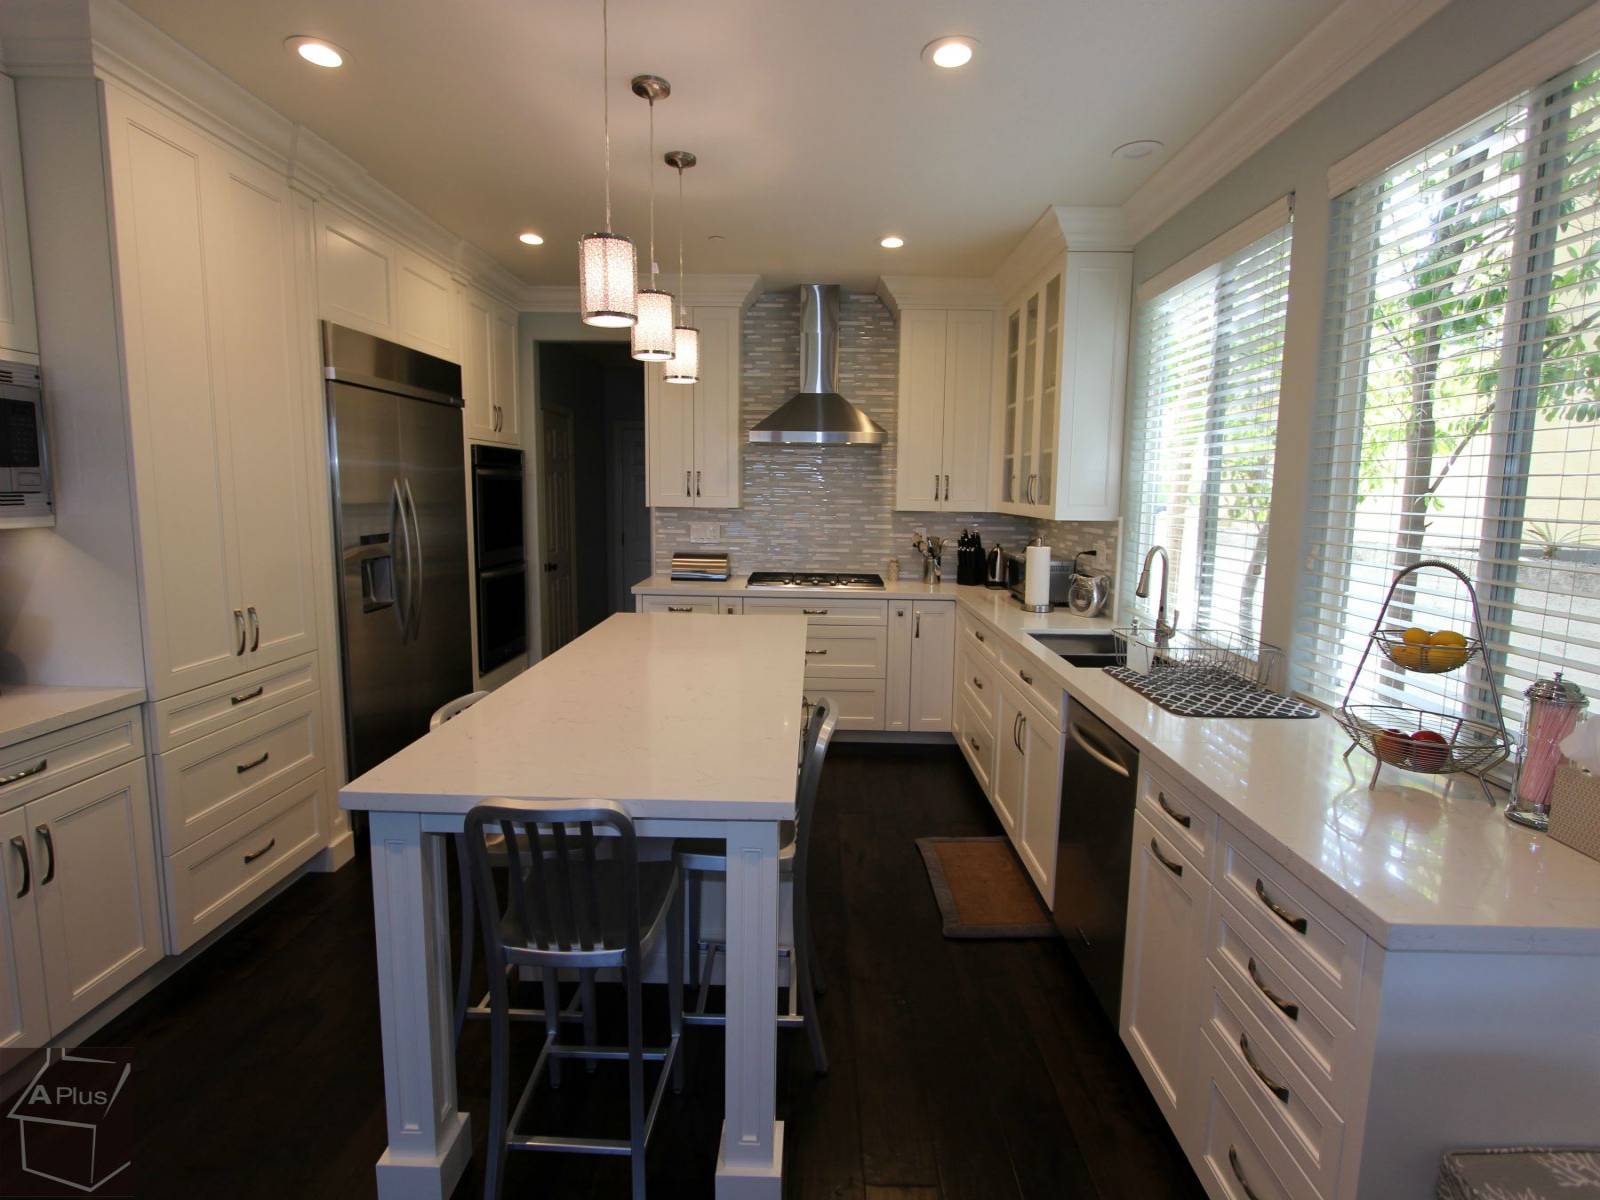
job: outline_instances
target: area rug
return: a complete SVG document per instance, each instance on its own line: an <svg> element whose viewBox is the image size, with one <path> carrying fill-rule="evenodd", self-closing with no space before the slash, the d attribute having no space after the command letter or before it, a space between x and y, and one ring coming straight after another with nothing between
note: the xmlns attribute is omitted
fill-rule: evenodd
<svg viewBox="0 0 1600 1200"><path fill-rule="evenodd" d="M916 839L943 919L943 935L948 938L986 939L1003 938L1031 938L1055 936L1055 928L1024 870L1005 837L928 837Z"/></svg>

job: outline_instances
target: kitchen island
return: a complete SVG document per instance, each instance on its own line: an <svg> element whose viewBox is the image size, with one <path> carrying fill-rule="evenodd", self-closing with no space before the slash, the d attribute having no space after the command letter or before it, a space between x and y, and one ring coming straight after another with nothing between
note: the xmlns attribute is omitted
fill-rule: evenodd
<svg viewBox="0 0 1600 1200"><path fill-rule="evenodd" d="M449 1197L471 1153L468 1116L457 1109L451 1013L451 966L444 837L460 831L471 807L489 798L615 801L626 809L643 838L719 838L727 843L727 1012L724 1122L717 1168L719 1198L780 1196L783 1124L775 1118L779 824L793 819L806 638L802 616L755 622L626 614L608 620L340 790L343 808L369 813L388 1143L376 1170L383 1200Z"/></svg>

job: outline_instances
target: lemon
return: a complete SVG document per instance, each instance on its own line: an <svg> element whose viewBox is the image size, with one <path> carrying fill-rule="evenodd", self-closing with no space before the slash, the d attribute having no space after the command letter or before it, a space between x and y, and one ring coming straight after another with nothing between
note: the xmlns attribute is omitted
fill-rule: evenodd
<svg viewBox="0 0 1600 1200"><path fill-rule="evenodd" d="M1456 669L1465 664L1469 655L1465 646L1448 645L1433 645L1422 651L1426 658L1427 666L1436 671L1447 671Z"/></svg>
<svg viewBox="0 0 1600 1200"><path fill-rule="evenodd" d="M1431 634L1428 640L1432 646L1464 647L1468 644L1465 636L1453 630L1441 630Z"/></svg>
<svg viewBox="0 0 1600 1200"><path fill-rule="evenodd" d="M1408 645L1419 646L1428 644L1432 635L1426 630L1419 627L1410 627L1402 632L1402 641Z"/></svg>
<svg viewBox="0 0 1600 1200"><path fill-rule="evenodd" d="M1419 669L1423 663L1426 650L1424 646L1412 644L1390 647L1389 656L1396 664L1409 669Z"/></svg>

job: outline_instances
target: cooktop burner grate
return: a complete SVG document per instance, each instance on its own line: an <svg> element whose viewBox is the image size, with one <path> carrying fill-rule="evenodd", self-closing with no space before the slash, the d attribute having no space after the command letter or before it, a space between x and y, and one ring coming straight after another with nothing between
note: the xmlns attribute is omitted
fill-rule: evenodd
<svg viewBox="0 0 1600 1200"><path fill-rule="evenodd" d="M793 588L831 588L855 590L882 590L885 585L880 575L873 573L812 572L795 571L756 571L749 576L748 585L752 587Z"/></svg>

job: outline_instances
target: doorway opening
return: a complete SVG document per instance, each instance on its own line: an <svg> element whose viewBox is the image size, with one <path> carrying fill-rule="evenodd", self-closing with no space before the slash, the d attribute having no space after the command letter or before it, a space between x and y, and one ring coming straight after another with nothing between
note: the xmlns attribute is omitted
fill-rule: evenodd
<svg viewBox="0 0 1600 1200"><path fill-rule="evenodd" d="M646 504L643 365L631 358L627 342L540 342L537 361L541 454L540 464L543 553L541 574L543 654L550 654L616 612L632 610L630 588L651 573L649 512Z"/></svg>

